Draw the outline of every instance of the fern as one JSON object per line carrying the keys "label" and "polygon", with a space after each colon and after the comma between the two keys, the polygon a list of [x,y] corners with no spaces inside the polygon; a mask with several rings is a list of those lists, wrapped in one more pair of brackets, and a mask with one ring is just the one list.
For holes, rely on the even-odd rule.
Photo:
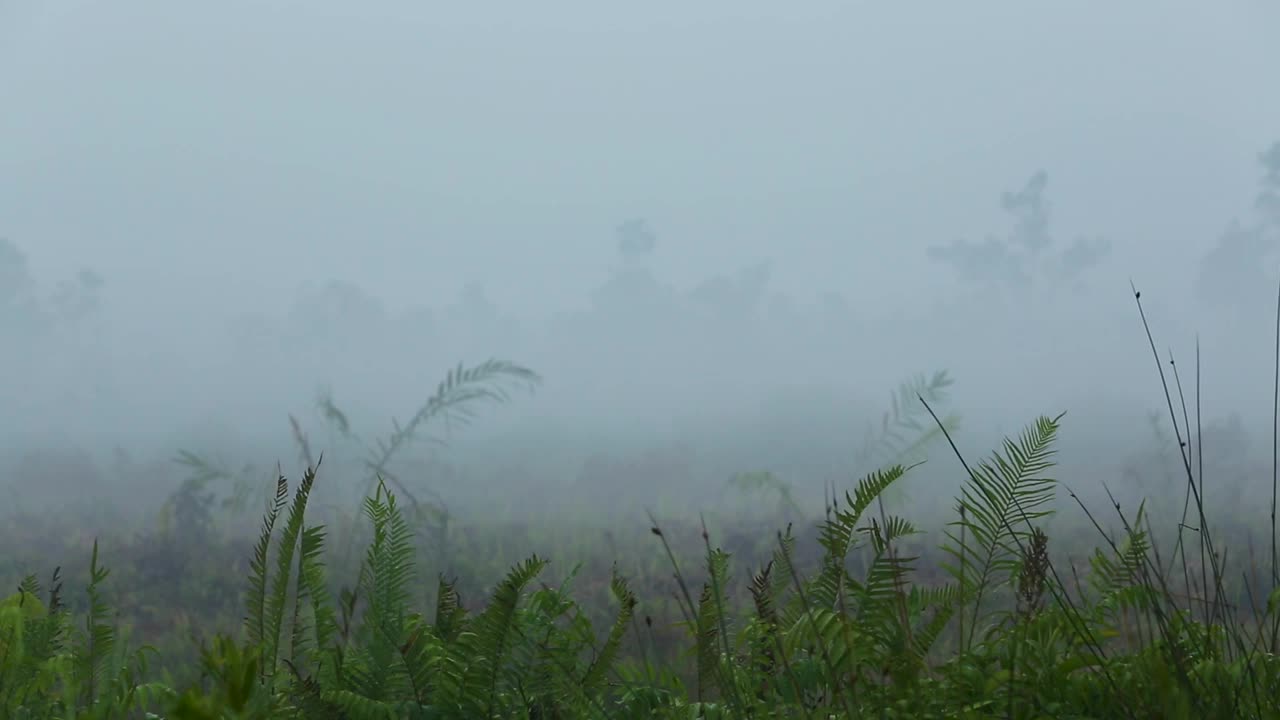
{"label": "fern", "polygon": [[969,625],[975,629],[984,600],[998,574],[1006,581],[1012,578],[1020,559],[1019,547],[1031,534],[1031,522],[1052,514],[1047,508],[1054,498],[1054,481],[1042,475],[1052,464],[1052,446],[1059,428],[1059,418],[1041,417],[1016,440],[1006,439],[1003,443],[1003,454],[997,453],[974,468],[962,490],[960,501],[961,519],[948,525],[961,533],[947,530],[943,550],[959,562],[958,566],[947,564],[943,566],[958,582],[966,603],[973,602]]}
{"label": "fern", "polygon": [[281,639],[283,635],[285,615],[293,577],[293,560],[303,532],[305,511],[308,499],[316,478],[316,470],[312,468],[307,470],[295,494],[277,547],[276,570],[270,593],[266,599],[263,646],[263,672],[268,679],[275,676],[277,663],[281,656]]}
{"label": "fern", "polygon": [[443,641],[452,642],[457,639],[458,634],[462,629],[466,614],[461,605],[461,600],[456,589],[456,582],[440,577],[438,582],[437,599],[435,615],[435,632]]}
{"label": "fern", "polygon": [[402,666],[399,650],[407,638],[409,585],[413,577],[413,554],[412,535],[397,505],[396,497],[380,484],[375,495],[366,500],[365,513],[373,528],[373,538],[360,572],[359,591],[367,602],[360,636],[363,642],[364,666],[354,674],[355,689],[363,696],[372,700],[385,700],[406,694],[407,684],[414,672]]}
{"label": "fern", "polygon": [[267,510],[250,563],[250,572],[246,594],[246,607],[247,613],[245,621],[249,642],[256,645],[263,645],[267,639],[267,592],[269,551],[276,521],[288,501],[288,482],[284,476],[278,476],[274,502]]}
{"label": "fern", "polygon": [[845,563],[850,552],[854,549],[859,532],[859,525],[865,512],[880,495],[905,475],[907,469],[898,464],[885,469],[874,471],[859,481],[852,494],[845,493],[845,507],[833,507],[833,517],[822,523],[820,531],[820,541],[824,551],[821,571],[811,591],[811,597],[818,606],[829,609],[835,607],[842,600],[846,574]]}
{"label": "fern", "polygon": [[523,589],[546,568],[547,561],[535,556],[516,566],[498,586],[486,608],[468,624],[467,633],[459,639],[460,647],[466,652],[464,696],[459,699],[461,705],[489,717],[503,702],[499,694],[499,686],[503,665],[511,646],[516,611]]}
{"label": "fern", "polygon": [[1091,572],[1089,581],[1098,598],[1092,604],[1098,616],[1114,621],[1117,614],[1132,610],[1143,612],[1149,611],[1160,599],[1156,589],[1147,582],[1147,571],[1151,564],[1150,555],[1152,548],[1146,531],[1141,528],[1144,509],[1140,505],[1135,524],[1126,532],[1123,542],[1114,548],[1114,557],[1096,549],[1090,560]]}
{"label": "fern", "polygon": [[[938,424],[926,424],[927,415],[918,399],[923,398],[931,404],[940,405],[948,400],[948,392],[954,381],[946,371],[939,371],[930,376],[917,375],[902,381],[890,396],[889,407],[883,412],[879,423],[869,426],[855,458],[858,473],[862,474],[897,464],[913,465],[923,460],[924,451],[947,431],[952,431],[958,427],[960,420],[958,415],[949,414]],[[888,494],[896,501],[907,497],[901,487]]]}
{"label": "fern", "polygon": [[[456,425],[466,425],[474,418],[477,406],[483,404],[501,404],[510,400],[512,390],[520,387],[532,389],[541,383],[540,375],[529,369],[509,362],[492,359],[471,367],[459,365],[449,371],[433,393],[406,422],[392,418],[392,432],[386,437],[367,442],[352,430],[348,417],[337,405],[329,393],[322,393],[318,405],[325,418],[335,426],[341,435],[364,446],[366,454],[363,464],[369,482],[369,493],[379,482],[391,482],[417,509],[419,502],[391,471],[391,463],[403,448],[420,439],[420,430],[431,421],[441,420],[448,430]],[[439,438],[430,435],[429,440],[440,443]]]}
{"label": "fern", "polygon": [[693,625],[696,647],[699,699],[706,699],[714,689],[721,697],[731,697],[732,669],[724,664],[723,660],[727,655],[728,631],[721,592],[728,578],[729,556],[721,550],[709,550],[707,557],[708,580],[702,588]]}
{"label": "fern", "polygon": [[[304,529],[301,539],[299,557],[297,604],[291,642],[294,668],[300,668],[303,663],[303,653],[307,651],[313,664],[322,663],[323,653],[330,647],[337,634],[337,621],[328,587],[323,561],[325,529],[322,525]],[[301,617],[301,603],[308,601],[311,638],[307,637],[306,623]]]}
{"label": "fern", "polygon": [[[175,524],[195,522],[208,523],[214,518],[207,515],[216,496],[211,492],[205,493],[216,482],[228,482],[232,485],[219,504],[222,509],[238,513],[246,509],[249,501],[260,479],[257,469],[248,463],[236,471],[224,463],[188,450],[179,450],[173,461],[187,470],[189,474],[180,486],[166,502],[162,514],[162,529],[167,531]],[[190,517],[192,502],[200,505],[198,517]]]}
{"label": "fern", "polygon": [[97,699],[105,666],[115,649],[116,635],[115,628],[107,622],[109,609],[103,600],[100,587],[109,574],[109,570],[99,565],[99,545],[95,539],[93,547],[90,566],[90,580],[86,591],[89,601],[88,611],[86,616],[84,633],[76,644],[75,652],[77,676],[84,690],[83,704],[92,705]]}
{"label": "fern", "polygon": [[631,621],[638,601],[625,579],[619,575],[615,566],[611,580],[611,592],[620,605],[619,611],[603,646],[598,652],[583,676],[580,683],[585,693],[593,695],[603,691],[606,677],[614,668],[626,630]]}
{"label": "fern", "polygon": [[[1227,625],[1197,623],[1187,611],[1159,618],[1161,636],[1132,652],[1103,657],[1083,640],[1097,629],[1110,638],[1127,633],[1129,618],[1161,613],[1163,603],[1147,577],[1156,552],[1140,508],[1122,543],[1092,556],[1088,613],[1070,613],[1048,559],[1048,539],[1037,521],[1049,515],[1055,484],[1049,477],[1058,420],[1041,419],[970,472],[943,549],[960,564],[948,570],[954,582],[930,587],[911,583],[919,558],[898,552],[903,540],[919,532],[908,519],[872,509],[910,470],[897,464],[867,473],[834,506],[818,532],[822,555],[815,568],[795,561],[792,528],[778,533],[772,560],[749,578],[743,599],[731,592],[730,554],[713,546],[703,526],[706,575],[692,598],[676,565],[680,596],[652,613],[684,613],[691,660],[687,666],[641,666],[630,657],[623,638],[637,620],[638,596],[614,567],[608,588],[618,605],[601,640],[571,592],[579,565],[558,586],[534,585],[548,563],[536,555],[512,568],[475,615],[466,611],[454,580],[438,579],[434,612],[429,618],[412,607],[417,575],[413,526],[388,484],[380,480],[362,508],[371,533],[355,586],[331,597],[325,568],[326,529],[305,522],[316,470],[308,470],[290,500],[287,480],[280,476],[251,557],[246,586],[243,642],[220,634],[201,653],[201,683],[180,693],[150,678],[150,649],[132,650],[117,636],[104,595],[108,574],[93,546],[84,623],[74,622],[61,599],[58,572],[47,590],[27,576],[0,609],[0,716],[32,719],[134,717],[162,707],[173,720],[256,719],[687,717],[1135,717],[1129,705],[1159,717],[1271,717],[1280,662]],[[998,592],[1015,602],[1005,621],[961,637],[959,654],[942,663],[934,657],[958,615],[973,629]],[[655,528],[673,565],[675,555],[662,532]],[[1053,591],[1056,604],[1041,607],[1044,591]],[[1280,592],[1268,597],[1268,613],[1280,605]]]}

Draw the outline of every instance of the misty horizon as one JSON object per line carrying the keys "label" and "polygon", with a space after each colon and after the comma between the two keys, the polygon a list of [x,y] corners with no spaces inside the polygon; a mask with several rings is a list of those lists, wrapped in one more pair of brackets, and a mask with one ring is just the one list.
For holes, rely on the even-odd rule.
{"label": "misty horizon", "polygon": [[1159,348],[1190,368],[1201,340],[1207,419],[1267,420],[1280,228],[1280,100],[1265,89],[1280,56],[1265,34],[1280,15],[1269,3],[1123,5],[1101,20],[1089,9],[993,3],[920,12],[827,2],[792,9],[760,3],[607,10],[582,3],[503,12],[394,3],[347,13],[339,5],[233,4],[199,10],[138,1],[104,8],[10,4],[0,9],[0,213],[5,407],[0,448],[19,454],[37,447],[131,448],[161,457],[224,432],[226,452],[256,437],[282,463],[290,458],[289,415],[316,422],[315,399],[325,390],[372,431],[410,414],[449,368],[494,357],[532,368],[545,382],[454,438],[483,457],[487,443],[549,433],[581,459],[622,446],[703,445],[750,426],[788,454],[819,434],[853,437],[877,417],[900,380],[944,370],[954,379],[950,402],[974,447],[1015,431],[1036,415],[1068,411],[1067,434],[1117,440],[1164,403],[1128,282],[1140,288]]}

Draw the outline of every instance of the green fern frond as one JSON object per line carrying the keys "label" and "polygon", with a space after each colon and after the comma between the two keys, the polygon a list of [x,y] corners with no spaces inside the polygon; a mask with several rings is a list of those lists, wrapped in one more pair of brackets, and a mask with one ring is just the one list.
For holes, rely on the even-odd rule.
{"label": "green fern frond", "polygon": [[340,435],[350,438],[354,437],[351,430],[350,422],[345,412],[338,407],[331,392],[327,389],[321,391],[317,400],[317,405],[326,421],[333,425]]}
{"label": "green fern frond", "polygon": [[249,641],[256,645],[263,645],[267,638],[267,592],[269,551],[276,521],[288,502],[288,481],[282,474],[277,480],[274,502],[268,507],[250,562],[250,571],[246,596],[246,613],[245,624]]}
{"label": "green fern frond", "polygon": [[1123,541],[1116,548],[1113,556],[1096,549],[1090,559],[1091,572],[1089,578],[1089,583],[1098,596],[1093,608],[1102,616],[1113,616],[1121,610],[1150,610],[1154,604],[1161,601],[1161,594],[1146,581],[1146,573],[1151,564],[1150,554],[1152,550],[1147,531],[1141,528],[1144,507],[1140,507],[1135,521],[1126,533]]}
{"label": "green fern frond", "polygon": [[99,686],[105,666],[115,649],[116,633],[114,627],[108,623],[109,609],[101,595],[100,586],[110,572],[99,564],[99,548],[96,539],[93,546],[90,567],[90,579],[86,592],[89,602],[84,631],[75,648],[76,677],[84,692],[83,702],[87,705],[93,704],[98,696]]}
{"label": "green fern frond", "polygon": [[913,616],[920,616],[931,607],[934,611],[932,616],[918,625],[912,633],[912,649],[919,664],[923,665],[937,640],[955,615],[959,598],[959,588],[954,583],[929,588],[913,587],[909,597],[909,603]]}
{"label": "green fern frond", "polygon": [[602,690],[607,674],[614,670],[614,664],[618,656],[624,636],[631,621],[638,601],[625,578],[619,575],[615,566],[611,580],[611,590],[614,597],[620,604],[620,608],[606,640],[587,670],[580,683],[586,694],[595,694]]}
{"label": "green fern frond", "polygon": [[[405,423],[392,417],[392,432],[386,437],[379,437],[369,444],[352,431],[348,417],[335,403],[328,391],[321,393],[318,404],[325,418],[336,427],[342,436],[364,446],[367,455],[362,461],[367,483],[366,495],[371,494],[378,483],[390,482],[417,511],[421,509],[417,498],[391,473],[391,463],[403,448],[422,438],[420,432],[427,423],[439,419],[449,428],[469,422],[475,415],[476,406],[482,404],[499,404],[508,402],[514,389],[523,388],[531,390],[541,382],[540,376],[528,368],[508,362],[492,359],[471,367],[458,366],[449,370],[434,392]],[[439,438],[427,436],[428,441],[442,442]],[[435,503],[441,506],[443,501],[437,498]]]}
{"label": "green fern frond", "polygon": [[[291,642],[295,669],[303,666],[303,654],[310,650],[309,656],[313,666],[322,663],[321,657],[331,646],[339,630],[328,585],[323,557],[326,533],[323,525],[304,529],[301,539],[299,557],[297,603],[308,602],[309,618],[301,617],[300,608],[295,608],[295,617]],[[310,637],[307,632],[309,619]]]}
{"label": "green fern frond", "polygon": [[708,546],[706,560],[708,576],[700,594],[696,615],[693,619],[693,629],[695,636],[695,654],[697,662],[699,697],[705,700],[713,690],[722,698],[731,699],[736,691],[733,667],[723,661],[730,656],[729,619],[726,615],[724,604],[724,590],[729,580],[728,576],[730,556],[720,549],[713,549]]}
{"label": "green fern frond", "polygon": [[406,717],[400,703],[373,699],[349,690],[341,689],[324,692],[322,696],[325,701],[341,709],[347,717],[363,720],[399,720]]}
{"label": "green fern frond", "polygon": [[500,702],[498,682],[502,668],[510,650],[517,608],[525,587],[545,569],[547,561],[534,556],[513,568],[495,590],[487,607],[468,623],[467,632],[459,638],[460,650],[465,654],[466,678],[462,689],[465,695],[460,701],[474,711],[489,716]]}
{"label": "green fern frond", "polygon": [[450,643],[456,640],[458,634],[463,628],[466,613],[461,604],[461,600],[456,588],[456,581],[450,581],[441,576],[438,580],[437,599],[435,617],[435,632],[445,642]]}
{"label": "green fern frond", "polygon": [[756,613],[756,617],[767,629],[777,629],[779,619],[775,600],[773,578],[774,562],[770,561],[760,572],[752,575],[749,589]]}
{"label": "green fern frond", "polygon": [[782,606],[789,596],[796,572],[792,562],[796,542],[790,523],[785,530],[778,534],[777,545],[773,552],[771,562],[775,570],[771,575],[770,588],[770,593],[776,605]]}
{"label": "green fern frond", "polygon": [[865,476],[856,486],[852,496],[846,494],[846,502],[849,507],[848,511],[852,516],[852,523],[854,527],[872,503],[905,475],[913,466],[905,467],[901,465],[894,465],[889,467],[876,470]]}
{"label": "green fern frond", "polygon": [[[512,363],[492,359],[475,366],[465,367],[461,364],[450,370],[421,408],[402,426],[396,421],[395,430],[383,448],[382,455],[390,455],[402,444],[414,438],[419,426],[438,417],[448,425],[465,424],[474,416],[474,406],[479,402],[506,403],[514,386],[531,388],[541,383],[541,378],[532,370]],[[370,469],[381,470],[385,463],[380,458],[371,460]]]}
{"label": "green fern frond", "polygon": [[266,600],[266,613],[264,635],[262,672],[267,679],[276,674],[276,665],[281,656],[281,641],[284,628],[284,620],[293,577],[293,562],[303,530],[307,502],[316,478],[316,469],[310,468],[306,472],[296,491],[286,519],[277,550],[275,575],[270,594]]}
{"label": "green fern frond", "polygon": [[846,575],[845,562],[860,532],[860,523],[863,515],[880,494],[905,475],[907,469],[899,465],[872,472],[860,481],[852,494],[846,493],[845,501],[846,507],[836,507],[830,518],[823,523],[820,530],[820,541],[824,551],[821,571],[814,581],[811,596],[814,603],[823,608],[835,607],[842,595]]}
{"label": "green fern frond", "polygon": [[1040,417],[1015,440],[1004,439],[1002,452],[974,467],[960,497],[961,519],[948,525],[963,532],[946,531],[947,542],[942,549],[958,561],[960,565],[947,565],[966,597],[972,596],[971,628],[976,623],[981,611],[982,602],[997,574],[1011,578],[1019,563],[1019,546],[1028,540],[1032,531],[1031,522],[1052,514],[1048,507],[1054,497],[1055,481],[1042,474],[1053,465],[1053,444],[1059,428],[1059,418]]}
{"label": "green fern frond", "polygon": [[[933,405],[945,404],[953,380],[946,371],[939,371],[930,376],[919,374],[901,382],[890,396],[890,405],[882,416],[877,430],[869,428],[858,456],[858,463],[863,472],[893,464],[908,464],[919,460],[915,455],[938,436],[939,430],[935,426],[927,429],[923,421],[927,416],[917,399],[922,397]],[[950,431],[958,422],[958,418],[950,415],[943,423]]]}
{"label": "green fern frond", "polygon": [[366,499],[365,514],[372,524],[373,538],[361,568],[359,590],[367,602],[360,635],[364,644],[362,649],[367,655],[362,672],[352,675],[357,680],[359,693],[370,699],[389,699],[406,690],[402,683],[407,682],[414,673],[401,671],[400,650],[408,635],[410,585],[414,571],[412,534],[399,509],[395,495],[380,483],[375,495]]}

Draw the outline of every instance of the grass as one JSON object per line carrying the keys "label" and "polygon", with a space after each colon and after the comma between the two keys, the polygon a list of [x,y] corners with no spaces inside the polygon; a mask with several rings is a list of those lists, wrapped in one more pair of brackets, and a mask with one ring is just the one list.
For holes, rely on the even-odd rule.
{"label": "grass", "polygon": [[[1173,531],[1156,529],[1145,507],[1110,506],[1118,533],[1054,478],[1055,446],[1065,416],[1040,417],[983,459],[970,460],[951,441],[956,418],[934,412],[949,379],[939,375],[905,384],[861,454],[867,470],[849,492],[830,491],[824,516],[812,525],[768,530],[728,522],[664,525],[652,517],[646,534],[657,556],[623,555],[639,538],[608,536],[591,563],[551,576],[549,558],[532,553],[487,584],[496,535],[463,532],[438,495],[413,493],[395,476],[390,461],[437,420],[465,421],[476,402],[505,402],[510,388],[536,385],[537,375],[519,366],[493,362],[454,370],[413,416],[380,439],[364,440],[330,397],[322,405],[339,436],[366,452],[356,477],[331,473],[295,419],[293,425],[305,472],[296,484],[279,474],[254,542],[224,543],[211,528],[210,479],[234,474],[187,453],[182,460],[197,472],[167,509],[188,545],[162,548],[140,541],[133,574],[113,584],[93,541],[82,593],[68,594],[59,569],[45,583],[31,575],[0,606],[0,708],[12,718],[845,718],[1195,718],[1280,717],[1280,572],[1273,535],[1264,578],[1257,560],[1231,557],[1208,521],[1199,434],[1175,362],[1167,376],[1152,339],[1186,486],[1181,516]],[[940,542],[930,546],[918,527],[888,504],[930,439],[948,443],[965,478]],[[179,624],[193,639],[156,650],[130,642],[106,599],[131,591],[148,568],[176,557],[183,563],[157,572],[165,581],[134,588],[129,603],[197,613]],[[1097,532],[1099,547],[1082,563],[1069,557],[1051,524],[1060,493],[1077,504],[1080,520]],[[730,482],[775,507],[768,522],[800,512],[787,486],[769,473],[743,473]],[[325,484],[352,480],[363,497],[358,519],[315,504]],[[529,527],[505,536],[512,546],[575,549],[572,535]],[[422,569],[469,562],[430,582]],[[1199,368],[1192,388],[1198,415]]]}

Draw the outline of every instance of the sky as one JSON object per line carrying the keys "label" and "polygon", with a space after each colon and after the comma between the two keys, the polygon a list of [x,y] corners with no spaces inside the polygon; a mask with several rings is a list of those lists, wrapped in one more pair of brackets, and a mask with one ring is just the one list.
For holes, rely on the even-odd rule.
{"label": "sky", "polygon": [[[1268,0],[906,3],[825,2],[469,3],[227,0],[213,3],[0,0],[0,233],[24,252],[36,280],[49,287],[87,267],[101,275],[114,339],[102,356],[37,350],[0,387],[21,408],[0,427],[62,427],[72,419],[118,443],[124,430],[166,431],[209,408],[287,429],[279,420],[330,382],[349,403],[366,397],[375,417],[412,411],[402,387],[430,387],[450,363],[508,353],[548,376],[544,404],[529,404],[533,418],[574,404],[582,433],[647,414],[652,428],[680,410],[718,432],[722,416],[763,419],[783,404],[803,416],[802,396],[833,403],[854,385],[878,401],[906,373],[950,369],[957,378],[956,405],[1010,433],[1034,412],[1082,411],[1099,437],[1162,404],[1128,284],[1142,287],[1160,342],[1189,361],[1203,331],[1217,417],[1240,405],[1269,413],[1255,387],[1270,378],[1270,321],[1230,313],[1185,314],[1200,261],[1234,219],[1253,223],[1262,152],[1279,140],[1280,5]],[[1053,233],[1062,246],[1079,236],[1109,240],[1111,252],[1084,291],[1003,310],[958,295],[953,276],[929,257],[928,248],[1008,234],[1001,198],[1044,171]],[[616,227],[639,217],[654,230],[653,277],[685,292],[711,278],[767,263],[771,297],[758,339],[732,316],[750,303],[648,308],[645,328],[559,324],[567,311],[587,311],[620,265]],[[480,309],[455,308],[465,288],[476,284],[523,335],[499,322],[442,350],[406,317],[384,326],[350,314],[307,350],[278,326],[302,290],[344,281],[392,309],[441,307],[464,323]],[[559,442],[589,453],[587,435],[565,434]],[[660,298],[633,276],[630,292],[634,298]],[[97,396],[91,403],[67,388],[75,381]],[[831,392],[800,394],[803,379]]]}
{"label": "sky", "polygon": [[25,249],[38,276],[53,278],[90,265],[113,283],[112,302],[144,312],[162,295],[167,302],[240,309],[283,305],[304,280],[339,278],[373,290],[392,305],[440,304],[472,281],[483,282],[495,302],[529,316],[584,305],[587,291],[614,260],[613,228],[628,217],[646,217],[660,237],[655,262],[672,282],[689,284],[726,265],[773,260],[777,287],[803,296],[834,289],[855,298],[914,293],[931,278],[923,248],[999,228],[998,196],[1042,168],[1050,173],[1055,221],[1063,233],[1101,234],[1114,241],[1116,264],[1140,279],[1185,272],[1232,217],[1247,212],[1256,179],[1255,156],[1279,134],[1280,95],[1269,91],[1280,57],[1271,29],[1280,25],[1280,7],[1268,2],[878,3],[657,2],[626,8],[597,3],[233,2],[200,5],[142,1],[37,3],[0,2],[0,232]]}

